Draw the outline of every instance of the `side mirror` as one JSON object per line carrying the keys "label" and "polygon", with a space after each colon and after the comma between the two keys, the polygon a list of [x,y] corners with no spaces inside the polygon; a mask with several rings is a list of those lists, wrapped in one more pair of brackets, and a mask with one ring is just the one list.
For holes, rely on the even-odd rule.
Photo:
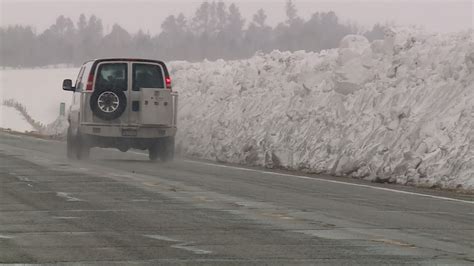
{"label": "side mirror", "polygon": [[75,89],[72,85],[72,80],[70,79],[66,79],[64,80],[63,81],[63,90],[68,91],[75,91]]}

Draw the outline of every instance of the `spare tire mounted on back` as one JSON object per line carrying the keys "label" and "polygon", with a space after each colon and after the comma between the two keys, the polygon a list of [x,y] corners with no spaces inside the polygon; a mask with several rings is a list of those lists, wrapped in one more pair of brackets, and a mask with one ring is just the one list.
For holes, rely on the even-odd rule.
{"label": "spare tire mounted on back", "polygon": [[118,118],[122,115],[126,108],[127,104],[126,96],[123,90],[114,88],[97,88],[92,94],[90,101],[90,105],[91,109],[96,116],[104,120],[113,120]]}

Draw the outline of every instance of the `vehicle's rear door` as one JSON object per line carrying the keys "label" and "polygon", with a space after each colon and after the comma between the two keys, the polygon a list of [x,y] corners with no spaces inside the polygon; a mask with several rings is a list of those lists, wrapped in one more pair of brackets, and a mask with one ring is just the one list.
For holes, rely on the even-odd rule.
{"label": "vehicle's rear door", "polygon": [[130,104],[131,108],[130,117],[130,121],[134,124],[153,126],[166,126],[171,124],[172,114],[172,102],[170,90],[166,88],[166,79],[165,72],[160,64],[151,62],[132,62],[132,87],[130,93]]}
{"label": "vehicle's rear door", "polygon": [[[84,105],[82,110],[86,110],[85,115],[85,122],[92,122],[96,124],[125,125],[130,124],[129,117],[130,107],[128,102],[130,82],[130,64],[126,61],[101,61],[96,66],[91,69],[93,77],[93,90],[89,91],[86,90]],[[123,91],[123,92],[127,98],[127,105],[124,112],[116,119],[110,120],[105,120],[98,117],[91,108],[91,104],[90,103],[92,94],[93,92],[102,88],[112,88]]]}

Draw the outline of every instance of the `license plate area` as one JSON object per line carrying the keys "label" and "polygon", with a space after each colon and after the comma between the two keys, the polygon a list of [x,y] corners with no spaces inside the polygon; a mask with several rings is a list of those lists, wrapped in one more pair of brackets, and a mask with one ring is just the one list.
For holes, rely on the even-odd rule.
{"label": "license plate area", "polygon": [[126,128],[122,129],[122,136],[132,137],[136,137],[137,135],[137,129],[131,129]]}

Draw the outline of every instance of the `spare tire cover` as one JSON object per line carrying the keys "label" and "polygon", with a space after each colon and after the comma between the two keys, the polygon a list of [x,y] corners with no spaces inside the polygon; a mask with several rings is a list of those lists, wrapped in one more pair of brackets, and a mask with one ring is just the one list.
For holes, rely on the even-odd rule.
{"label": "spare tire cover", "polygon": [[90,100],[90,106],[92,111],[95,115],[101,119],[106,120],[113,120],[118,118],[122,115],[125,110],[127,105],[127,101],[126,96],[123,90],[114,88],[97,88],[92,94]]}

